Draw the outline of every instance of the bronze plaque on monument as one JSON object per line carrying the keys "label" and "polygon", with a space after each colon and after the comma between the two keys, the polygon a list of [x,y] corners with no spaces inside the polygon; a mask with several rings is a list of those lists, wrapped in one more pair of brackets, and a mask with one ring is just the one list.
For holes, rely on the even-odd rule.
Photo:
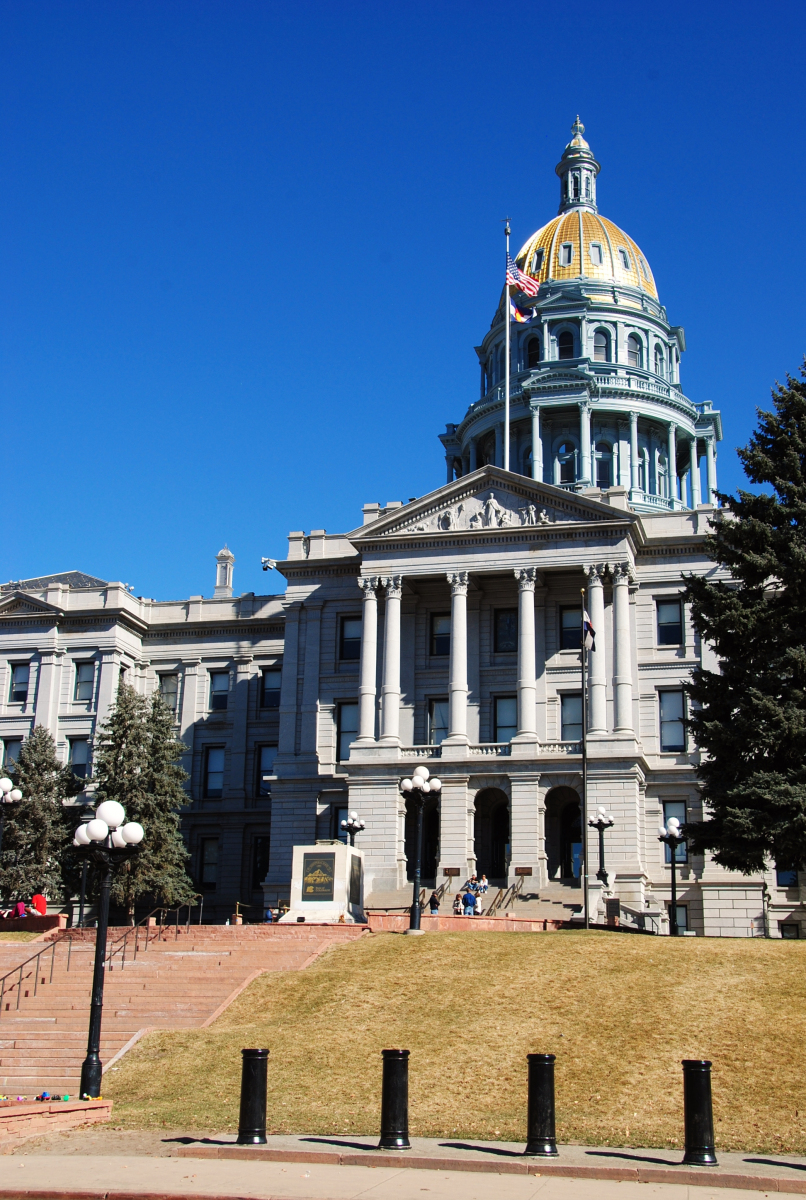
{"label": "bronze plaque on monument", "polygon": [[351,859],[349,889],[349,903],[357,907],[361,905],[361,884],[362,862],[360,858],[357,854],[352,854]]}
{"label": "bronze plaque on monument", "polygon": [[303,867],[301,897],[302,901],[333,901],[334,894],[335,853],[305,853],[303,857]]}

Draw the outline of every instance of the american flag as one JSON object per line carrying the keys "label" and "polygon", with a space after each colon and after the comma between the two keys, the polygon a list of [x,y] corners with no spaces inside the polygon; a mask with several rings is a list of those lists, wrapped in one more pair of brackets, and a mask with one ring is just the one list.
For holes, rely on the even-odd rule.
{"label": "american flag", "polygon": [[595,651],[595,632],[588,614],[586,610],[583,610],[583,641],[585,649],[589,651]]}
{"label": "american flag", "polygon": [[531,296],[537,296],[539,288],[539,282],[533,279],[522,272],[507,253],[506,264],[506,284],[516,286],[525,294]]}

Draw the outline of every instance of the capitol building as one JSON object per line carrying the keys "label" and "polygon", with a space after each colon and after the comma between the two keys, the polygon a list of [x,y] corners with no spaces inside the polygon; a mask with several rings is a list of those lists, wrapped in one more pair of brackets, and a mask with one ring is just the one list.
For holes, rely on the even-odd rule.
{"label": "capitol building", "polygon": [[[145,694],[158,687],[174,712],[190,779],[183,825],[206,918],[225,920],[240,902],[248,919],[260,919],[263,904],[289,898],[293,846],[337,838],[347,809],[363,817],[367,904],[401,908],[409,902],[414,825],[398,783],[422,763],[443,781],[425,812],[423,878],[428,888],[486,873],[494,889],[518,885],[514,911],[546,903],[568,916],[580,907],[582,720],[580,633],[583,601],[597,635],[589,657],[587,779],[589,809],[605,808],[615,822],[605,836],[607,884],[596,878],[598,835],[588,830],[591,912],[602,921],[607,897],[619,900],[622,923],[668,931],[671,865],[657,828],[668,818],[699,819],[702,811],[683,686],[694,667],[716,665],[681,598],[686,573],[715,573],[704,546],[713,513],[722,418],[709,402],[688,399],[682,384],[683,327],[671,324],[643,249],[598,209],[599,166],[577,119],[558,166],[559,210],[514,256],[521,272],[539,282],[537,297],[513,296],[520,319],[511,324],[510,469],[505,469],[505,321],[510,303],[503,291],[490,327],[478,345],[480,392],[440,435],[446,466],[442,484],[418,499],[366,503],[348,532],[290,532],[280,595],[235,594],[231,550],[219,551],[211,595],[164,602],[133,596],[126,586],[73,571],[4,584],[0,601],[0,736],[7,765],[35,723],[51,729],[62,759],[91,781],[93,742],[123,678]],[[796,874],[774,870],[748,878],[682,850],[678,851],[678,923],[692,935],[799,936],[805,919]]]}

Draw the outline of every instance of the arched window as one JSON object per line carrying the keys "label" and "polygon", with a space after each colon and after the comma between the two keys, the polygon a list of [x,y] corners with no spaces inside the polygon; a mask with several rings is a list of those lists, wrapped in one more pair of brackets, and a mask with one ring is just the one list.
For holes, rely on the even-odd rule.
{"label": "arched window", "polygon": [[579,199],[580,193],[580,181],[578,175],[574,174],[573,177],[573,199]]}
{"label": "arched window", "polygon": [[642,344],[640,338],[634,334],[630,334],[627,341],[628,363],[631,366],[640,368],[643,366],[642,357]]}
{"label": "arched window", "polygon": [[648,482],[649,469],[648,453],[645,447],[639,448],[639,455],[638,474],[639,478],[638,483],[639,489],[645,492],[649,491]]}
{"label": "arched window", "polygon": [[565,330],[558,335],[558,355],[559,359],[574,359],[574,336],[571,331]]}
{"label": "arched window", "polygon": [[605,442],[598,442],[595,447],[596,479],[596,486],[606,490],[612,486],[612,468],[613,458],[611,446]]}
{"label": "arched window", "polygon": [[659,452],[657,460],[657,494],[662,497],[668,498],[670,496],[668,474],[668,464],[666,456]]}
{"label": "arched window", "polygon": [[590,199],[591,193],[591,185],[590,176],[586,175],[585,180],[585,194],[587,199]]}
{"label": "arched window", "polygon": [[664,357],[662,349],[659,345],[656,344],[654,354],[654,360],[655,374],[665,378],[664,367]]}
{"label": "arched window", "polygon": [[540,340],[536,337],[532,337],[527,344],[527,364],[528,368],[534,368],[538,366],[541,360],[541,353]]}
{"label": "arched window", "polygon": [[594,361],[607,362],[610,360],[610,341],[608,333],[604,330],[598,329],[594,335]]}
{"label": "arched window", "polygon": [[557,452],[558,472],[558,481],[560,484],[575,483],[577,476],[577,451],[575,445],[570,442],[563,442],[559,447]]}

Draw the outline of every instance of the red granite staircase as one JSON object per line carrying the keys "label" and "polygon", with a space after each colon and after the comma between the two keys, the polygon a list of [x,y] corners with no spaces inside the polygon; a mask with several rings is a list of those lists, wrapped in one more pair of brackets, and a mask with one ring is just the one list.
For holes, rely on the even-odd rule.
{"label": "red granite staircase", "polygon": [[[271,926],[196,926],[149,930],[147,945],[142,931],[138,937],[138,954],[134,958],[134,936],[128,938],[125,964],[119,940],[126,930],[110,929],[108,948],[118,941],[105,982],[101,1053],[105,1068],[145,1030],[201,1027],[212,1022],[250,981],[265,972],[303,969],[330,946],[363,936],[364,926],[275,925]],[[81,1063],[85,1055],[94,951],[94,931],[86,931],[59,938],[52,956],[49,947],[36,964],[29,961],[5,983],[0,1014],[0,1094],[31,1097],[43,1091],[77,1095]],[[0,976],[16,968],[42,947],[31,944],[0,944]]]}

